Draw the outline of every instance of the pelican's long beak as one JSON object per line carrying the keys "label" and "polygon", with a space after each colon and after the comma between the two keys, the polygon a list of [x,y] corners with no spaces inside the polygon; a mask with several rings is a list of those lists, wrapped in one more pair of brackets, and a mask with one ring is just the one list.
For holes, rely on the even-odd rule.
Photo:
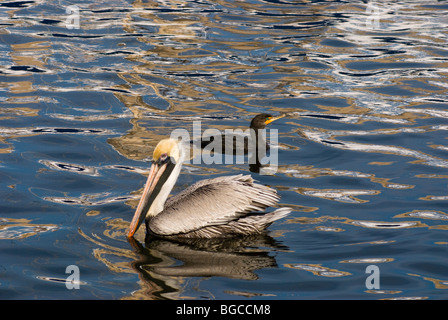
{"label": "pelican's long beak", "polygon": [[281,118],[285,117],[285,114],[282,114],[282,115],[274,117],[271,117],[265,121],[265,123],[266,125],[271,123],[272,122]]}
{"label": "pelican's long beak", "polygon": [[133,218],[131,222],[127,237],[132,237],[135,233],[145,218],[147,213],[155,199],[159,193],[162,187],[170,175],[175,165],[168,156],[166,161],[157,160],[159,161],[154,161],[151,167],[147,181],[139,203]]}

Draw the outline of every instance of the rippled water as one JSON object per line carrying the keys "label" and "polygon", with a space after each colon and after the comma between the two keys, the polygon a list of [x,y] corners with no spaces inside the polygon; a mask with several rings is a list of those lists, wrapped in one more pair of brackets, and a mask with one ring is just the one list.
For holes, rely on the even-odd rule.
{"label": "rippled water", "polygon": [[[348,1],[124,1],[0,1],[0,104],[0,277],[0,299],[448,299],[448,120],[448,17],[448,3],[441,1],[396,1],[392,3]],[[160,240],[144,244],[142,229],[133,243],[124,237],[149,168],[148,158],[156,142],[178,128],[191,129],[194,121],[201,121],[202,128],[247,127],[252,117],[260,112],[288,115],[269,126],[279,131],[279,165],[276,175],[261,175],[250,171],[248,164],[185,165],[174,192],[204,177],[250,172],[258,181],[278,189],[282,197],[280,205],[294,207],[290,217],[272,224],[267,237],[223,242],[178,243]],[[80,289],[68,290],[65,284],[69,264],[80,268]],[[367,266],[378,266],[380,288],[366,288]],[[71,11],[66,11],[71,4],[79,8],[79,29]]]}

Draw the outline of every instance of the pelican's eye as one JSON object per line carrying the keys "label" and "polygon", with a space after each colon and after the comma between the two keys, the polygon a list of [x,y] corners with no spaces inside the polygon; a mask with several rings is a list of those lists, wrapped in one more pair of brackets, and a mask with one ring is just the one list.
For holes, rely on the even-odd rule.
{"label": "pelican's eye", "polygon": [[159,158],[161,162],[163,162],[167,160],[168,158],[168,157],[167,153],[163,153],[160,157],[161,158]]}

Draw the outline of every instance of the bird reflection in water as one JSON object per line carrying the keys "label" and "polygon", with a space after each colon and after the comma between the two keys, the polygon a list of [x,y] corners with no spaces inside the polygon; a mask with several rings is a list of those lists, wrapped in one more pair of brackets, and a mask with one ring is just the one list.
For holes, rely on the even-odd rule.
{"label": "bird reflection in water", "polygon": [[171,240],[156,238],[147,234],[144,245],[134,238],[127,239],[140,259],[133,262],[132,266],[138,273],[141,280],[145,282],[145,287],[149,287],[151,292],[145,292],[146,299],[150,294],[152,298],[165,298],[170,295],[182,294],[183,289],[181,285],[182,279],[175,279],[186,277],[222,277],[246,280],[258,280],[256,271],[261,269],[278,267],[275,257],[272,256],[272,252],[288,250],[283,244],[266,234],[230,239],[181,239]]}

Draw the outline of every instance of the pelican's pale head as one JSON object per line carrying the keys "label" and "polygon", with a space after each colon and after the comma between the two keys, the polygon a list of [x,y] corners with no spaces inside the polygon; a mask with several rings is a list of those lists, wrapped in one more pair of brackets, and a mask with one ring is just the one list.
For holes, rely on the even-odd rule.
{"label": "pelican's pale head", "polygon": [[183,159],[183,150],[180,142],[170,138],[161,140],[154,149],[152,165],[149,174],[143,193],[131,223],[130,228],[128,233],[128,237],[132,237],[145,218],[157,215],[163,210],[164,204],[176,181],[180,171]]}
{"label": "pelican's pale head", "polygon": [[179,142],[176,140],[169,138],[168,139],[164,139],[159,142],[153,152],[153,161],[157,162],[158,161],[163,161],[166,157],[170,157],[172,162],[177,163],[180,159],[180,149]]}

